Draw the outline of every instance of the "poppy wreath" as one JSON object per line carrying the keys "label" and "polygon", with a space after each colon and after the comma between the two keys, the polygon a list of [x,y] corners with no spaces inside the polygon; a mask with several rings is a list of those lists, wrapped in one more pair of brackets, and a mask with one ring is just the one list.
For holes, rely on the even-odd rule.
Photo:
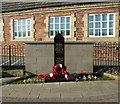
{"label": "poppy wreath", "polygon": [[57,75],[64,75],[67,81],[68,80],[70,79],[69,74],[66,70],[66,66],[62,66],[62,64],[58,64],[55,66],[53,66],[52,71],[52,73],[50,73],[50,77],[53,79],[55,79]]}

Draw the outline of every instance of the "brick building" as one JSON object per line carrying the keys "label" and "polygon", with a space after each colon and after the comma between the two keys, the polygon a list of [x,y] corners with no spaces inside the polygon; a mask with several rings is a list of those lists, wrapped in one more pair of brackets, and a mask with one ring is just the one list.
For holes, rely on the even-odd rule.
{"label": "brick building", "polygon": [[99,42],[118,42],[120,38],[120,26],[119,28],[120,22],[120,4],[118,0],[111,2],[112,1],[106,2],[102,0],[104,2],[87,2],[87,0],[84,0],[84,2],[78,1],[80,2],[67,2],[70,0],[66,0],[66,2],[16,2],[2,2],[2,11],[0,19],[0,27],[1,25],[0,32],[0,41],[4,44],[23,43],[27,41],[44,41],[53,40],[53,38],[57,33],[61,33],[65,38],[67,40],[87,40]]}

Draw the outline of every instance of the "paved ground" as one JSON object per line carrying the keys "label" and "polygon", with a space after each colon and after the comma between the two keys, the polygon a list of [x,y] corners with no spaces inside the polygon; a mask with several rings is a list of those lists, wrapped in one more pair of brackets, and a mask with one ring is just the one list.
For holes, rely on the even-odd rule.
{"label": "paved ground", "polygon": [[11,84],[3,85],[2,88],[2,98],[3,102],[118,102],[118,82],[117,80],[114,80],[110,81],[95,81],[77,82],[59,82],[51,83],[33,84]]}
{"label": "paved ground", "polygon": [[16,79],[20,78],[18,77],[8,77],[4,78],[0,78],[0,85],[4,85],[13,81]]}

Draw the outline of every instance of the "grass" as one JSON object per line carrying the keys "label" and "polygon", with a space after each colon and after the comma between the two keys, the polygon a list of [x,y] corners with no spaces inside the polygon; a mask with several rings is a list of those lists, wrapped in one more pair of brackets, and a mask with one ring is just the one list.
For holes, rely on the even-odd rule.
{"label": "grass", "polygon": [[[45,79],[43,78],[36,78],[36,76],[30,77],[24,76],[19,79],[10,83],[10,84],[32,84],[39,83],[43,83]],[[91,78],[92,79],[85,78],[87,79],[76,79],[76,81],[94,81],[107,80],[114,80],[114,79],[104,75],[101,77],[97,77],[97,79]],[[27,80],[30,79],[34,82],[28,82],[30,83],[27,82],[25,83],[24,80]]]}
{"label": "grass", "polygon": [[88,79],[79,79],[76,81],[94,81],[107,80],[114,80],[114,79],[104,75],[102,77],[98,77],[97,79],[92,78],[90,79],[86,78]]}
{"label": "grass", "polygon": [[103,77],[98,77],[97,81],[98,80],[114,80],[114,78],[111,78],[107,76],[103,75]]}
{"label": "grass", "polygon": [[37,83],[37,80],[45,80],[42,78],[38,78],[40,79],[36,78],[36,76],[29,77],[27,76],[22,76],[22,77],[10,83],[11,84],[25,84],[24,81],[25,80],[26,80],[30,79],[35,81],[31,83]]}

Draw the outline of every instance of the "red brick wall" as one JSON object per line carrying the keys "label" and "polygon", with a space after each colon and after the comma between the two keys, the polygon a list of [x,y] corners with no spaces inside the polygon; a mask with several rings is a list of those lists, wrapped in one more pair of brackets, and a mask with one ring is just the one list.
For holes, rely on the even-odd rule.
{"label": "red brick wall", "polygon": [[[30,15],[23,13],[25,14],[23,14],[19,12],[17,16],[16,14],[15,16],[9,14],[9,16],[4,16],[4,15],[3,13],[4,27],[4,42],[1,43],[6,44],[15,44],[19,43],[21,44],[25,42],[26,41],[11,41],[10,39],[12,34],[10,33],[11,27],[10,23],[11,19],[16,18],[20,18],[33,17],[33,18],[35,22],[34,27],[35,31],[34,36],[34,40],[37,41],[37,40],[39,41],[44,40],[44,39],[46,36],[46,34],[44,30],[46,29],[46,23],[44,21],[47,15],[48,16],[70,15],[74,14],[75,18],[76,16],[76,21],[74,23],[75,28],[76,26],[76,31],[74,32],[74,36],[75,36],[77,40],[82,40],[84,36],[84,32],[82,28],[87,28],[85,27],[84,26],[84,22],[83,20],[84,14],[95,13],[101,13],[114,12],[119,13],[119,7],[105,7],[103,8],[99,8],[95,9],[97,8],[89,9],[80,9],[74,10],[74,7],[72,10],[62,11],[62,10],[58,12],[47,12],[43,13],[29,14]],[[71,7],[69,6],[62,6],[64,7],[60,7],[60,8]],[[49,9],[47,8],[42,8],[45,9]],[[33,10],[38,10],[39,9],[35,9]],[[40,11],[42,9],[41,7]],[[58,7],[53,7],[56,8]],[[31,11],[32,11],[32,10],[28,10]],[[119,16],[120,18],[120,13]],[[120,30],[119,31],[120,33]]]}
{"label": "red brick wall", "polygon": [[45,15],[41,14],[37,14],[34,16],[35,20],[35,26],[34,24],[35,32],[35,40],[39,40],[37,41],[43,40],[44,36],[45,32],[44,34],[44,29],[46,25],[45,25],[44,21],[45,17]]}

